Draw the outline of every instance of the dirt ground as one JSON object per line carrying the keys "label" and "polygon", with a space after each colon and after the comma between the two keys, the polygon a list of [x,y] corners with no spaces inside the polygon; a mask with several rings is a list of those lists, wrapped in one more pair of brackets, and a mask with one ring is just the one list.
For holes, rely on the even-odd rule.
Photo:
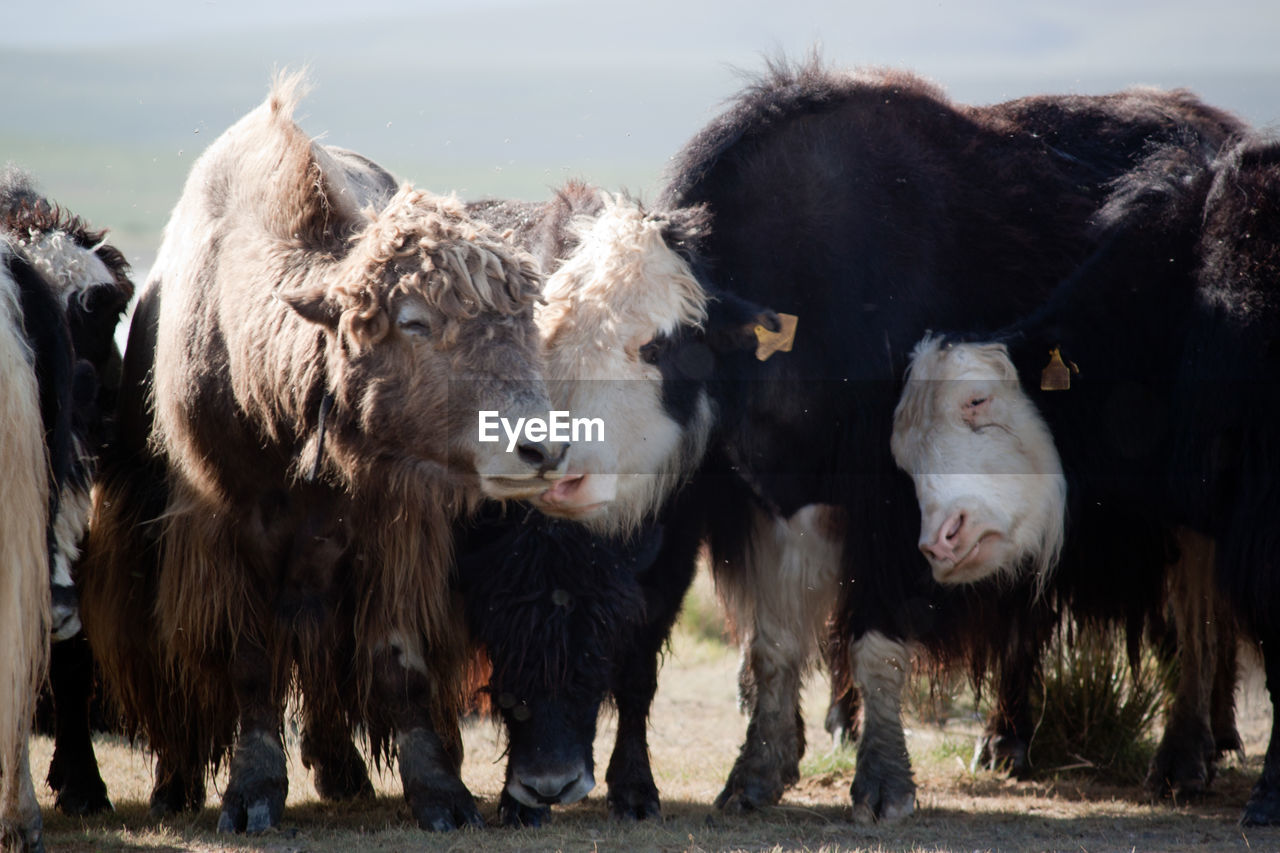
{"label": "dirt ground", "polygon": [[[334,806],[319,802],[294,747],[290,756],[290,791],[283,826],[262,836],[218,836],[214,831],[222,778],[211,788],[208,806],[199,815],[157,823],[147,817],[151,762],[146,752],[115,738],[101,738],[96,745],[116,812],[104,817],[74,820],[55,813],[47,790],[41,792],[50,851],[143,850],[161,851],[260,850],[278,853],[437,850],[447,851],[620,850],[865,850],[869,851],[978,850],[1280,850],[1280,829],[1240,829],[1236,821],[1259,769],[1270,727],[1270,706],[1255,667],[1242,681],[1238,699],[1247,759],[1227,758],[1207,798],[1192,804],[1151,803],[1140,788],[1096,785],[1076,775],[1044,773],[1034,782],[1016,783],[986,772],[970,773],[967,767],[979,726],[972,709],[962,709],[940,725],[909,721],[908,741],[919,787],[917,814],[895,824],[860,829],[847,820],[854,760],[850,750],[833,748],[821,726],[827,687],[821,674],[812,677],[804,697],[809,749],[802,766],[803,778],[778,806],[745,818],[721,816],[711,805],[730,769],[747,724],[736,708],[736,652],[687,630],[678,632],[664,666],[652,718],[650,739],[656,780],[663,797],[662,822],[620,824],[610,820],[604,803],[603,774],[615,730],[610,716],[603,717],[595,749],[599,786],[584,802],[556,810],[548,827],[515,831],[497,827],[497,801],[503,777],[503,744],[497,727],[484,721],[467,726],[464,777],[490,827],[434,837],[413,827],[394,769],[373,777],[378,799],[369,804]],[[51,741],[41,738],[33,745],[32,772],[42,780],[51,754]]]}

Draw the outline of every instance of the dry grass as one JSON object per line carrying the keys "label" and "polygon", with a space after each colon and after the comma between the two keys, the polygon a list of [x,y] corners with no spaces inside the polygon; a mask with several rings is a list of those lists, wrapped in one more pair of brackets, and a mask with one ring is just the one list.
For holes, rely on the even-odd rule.
{"label": "dry grass", "polygon": [[[497,798],[503,775],[501,739],[495,727],[483,722],[467,729],[464,779],[478,799],[491,828],[436,837],[413,828],[394,771],[375,778],[378,800],[355,807],[320,804],[294,749],[290,761],[290,793],[283,827],[262,836],[218,836],[214,831],[220,779],[210,795],[210,807],[192,818],[155,825],[146,815],[151,763],[146,755],[114,739],[99,740],[99,754],[117,812],[83,821],[55,814],[47,792],[44,797],[50,851],[133,850],[183,851],[242,850],[352,853],[356,851],[713,850],[905,850],[1171,850],[1280,849],[1280,830],[1239,830],[1235,823],[1265,749],[1269,711],[1259,677],[1252,677],[1243,687],[1242,726],[1250,759],[1244,766],[1229,762],[1214,783],[1214,794],[1195,805],[1150,804],[1140,788],[1107,786],[1068,776],[1021,784],[966,769],[979,725],[969,709],[938,724],[914,722],[907,737],[920,789],[918,814],[896,825],[859,828],[847,821],[853,758],[848,751],[832,752],[821,724],[826,702],[826,682],[815,677],[806,692],[805,708],[810,749],[803,764],[804,778],[776,807],[746,818],[723,817],[710,806],[729,770],[746,727],[735,704],[737,655],[698,627],[679,630],[665,664],[653,715],[651,738],[655,774],[663,797],[664,820],[660,823],[618,824],[608,819],[601,788],[581,804],[556,810],[554,821],[542,829],[515,831],[497,828]],[[612,719],[604,719],[595,748],[600,777],[615,733]],[[39,776],[46,770],[52,744],[41,738],[33,748],[33,768]]]}

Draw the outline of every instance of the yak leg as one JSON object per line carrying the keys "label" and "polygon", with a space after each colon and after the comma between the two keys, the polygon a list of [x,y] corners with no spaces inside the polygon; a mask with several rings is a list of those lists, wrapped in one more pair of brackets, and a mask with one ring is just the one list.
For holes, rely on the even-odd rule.
{"label": "yak leg", "polygon": [[29,744],[23,740],[17,768],[18,782],[17,814],[0,814],[0,848],[7,850],[15,849],[27,853],[44,853],[42,818],[29,768]]}
{"label": "yak leg", "polygon": [[1011,636],[1007,652],[999,663],[999,673],[996,689],[996,705],[989,716],[983,733],[977,743],[970,770],[985,769],[1005,772],[1015,779],[1025,779],[1030,775],[1029,746],[1034,727],[1030,697],[1040,684],[1039,660],[1044,641],[1033,631],[1018,631]]}
{"label": "yak leg", "polygon": [[88,815],[113,809],[98,767],[91,737],[90,710],[94,666],[92,655],[85,635],[81,632],[68,639],[52,645],[49,676],[55,711],[55,746],[46,781],[56,795],[55,806],[67,815]]}
{"label": "yak leg", "polygon": [[331,703],[321,700],[313,701],[312,695],[304,689],[304,728],[300,748],[303,765],[313,772],[316,791],[321,798],[328,801],[342,801],[360,798],[373,798],[374,792],[365,763],[351,737],[350,731],[341,712],[334,709]]}
{"label": "yak leg", "polygon": [[1268,746],[1264,759],[1262,774],[1252,790],[1240,821],[1245,826],[1280,825],[1280,632],[1269,631],[1258,636],[1266,675],[1266,684],[1273,710],[1273,722]]}
{"label": "yak leg", "polygon": [[861,706],[859,694],[853,682],[850,653],[844,638],[836,635],[830,625],[827,640],[822,647],[822,653],[830,679],[830,694],[828,708],[824,721],[824,729],[831,736],[833,747],[850,746],[855,744],[859,736],[858,717]]}
{"label": "yak leg", "polygon": [[421,644],[415,639],[395,637],[383,645],[375,660],[375,696],[395,734],[395,743],[405,799],[420,827],[429,831],[446,831],[465,826],[483,826],[483,821],[472,797],[460,778],[461,738],[456,719],[443,721],[452,728],[443,732],[438,731],[431,715],[433,684],[425,664]]}
{"label": "yak leg", "polygon": [[284,702],[281,680],[273,672],[267,650],[244,641],[230,666],[239,719],[239,730],[230,766],[228,786],[224,794],[217,828],[219,832],[261,832],[277,825],[282,817],[288,786],[285,755],[281,738]]}
{"label": "yak leg", "polygon": [[863,702],[863,729],[858,748],[855,777],[851,787],[854,822],[868,824],[878,820],[895,820],[912,813],[915,805],[915,790],[901,717],[901,700],[909,664],[906,644],[871,630],[853,643],[853,671]]}
{"label": "yak leg", "polygon": [[647,741],[647,721],[656,689],[662,647],[666,642],[696,570],[699,538],[688,531],[669,530],[668,541],[654,564],[640,579],[645,595],[645,623],[638,629],[633,641],[625,645],[625,656],[615,669],[613,690],[618,716],[618,732],[606,776],[609,809],[613,818],[626,819],[660,819],[660,799],[653,777]]}
{"label": "yak leg", "polygon": [[1167,718],[1164,734],[1152,762],[1146,781],[1147,788],[1158,797],[1169,794],[1182,798],[1203,794],[1212,779],[1216,750],[1210,715],[1218,646],[1214,619],[1217,594],[1214,577],[1214,545],[1212,541],[1183,528],[1177,533],[1181,557],[1170,571],[1169,598],[1173,605],[1178,648],[1179,675],[1175,698]]}
{"label": "yak leg", "polygon": [[1217,755],[1233,752],[1238,753],[1243,759],[1243,745],[1236,724],[1235,691],[1238,672],[1238,640],[1235,619],[1229,603],[1221,593],[1215,590],[1215,624],[1217,628],[1217,652],[1210,712],[1211,727]]}
{"label": "yak leg", "polygon": [[802,678],[837,593],[836,586],[844,532],[838,509],[811,504],[784,521],[760,511],[755,512],[751,545],[741,579],[722,585],[722,595],[742,635],[743,661],[740,676],[740,700],[750,711],[747,736],[715,806],[729,812],[744,812],[779,802],[785,788],[799,780],[799,762],[805,748],[804,727],[799,698]]}

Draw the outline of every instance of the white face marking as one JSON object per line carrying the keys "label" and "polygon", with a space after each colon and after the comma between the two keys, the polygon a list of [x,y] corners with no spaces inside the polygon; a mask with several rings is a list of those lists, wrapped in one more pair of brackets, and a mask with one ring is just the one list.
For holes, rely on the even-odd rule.
{"label": "white face marking", "polygon": [[710,429],[711,409],[706,397],[697,402],[695,414],[685,428],[671,418],[662,406],[662,372],[641,359],[639,349],[658,335],[701,324],[706,315],[706,296],[685,261],[662,240],[663,223],[647,217],[635,202],[608,197],[603,214],[584,226],[576,252],[548,279],[537,320],[547,346],[549,391],[556,408],[569,411],[573,416],[603,419],[605,441],[574,444],[569,452],[567,476],[534,502],[546,513],[579,519],[601,530],[621,530],[640,522],[677,484],[690,462],[700,458]]}
{"label": "white face marking", "polygon": [[916,347],[904,390],[896,410],[891,444],[896,463],[914,479],[922,520],[919,547],[931,564],[936,580],[945,583],[971,582],[1030,563],[1040,581],[1055,564],[1064,536],[1066,485],[1053,438],[1037,409],[1023,392],[1004,346],[964,344],[942,346],[928,337]]}

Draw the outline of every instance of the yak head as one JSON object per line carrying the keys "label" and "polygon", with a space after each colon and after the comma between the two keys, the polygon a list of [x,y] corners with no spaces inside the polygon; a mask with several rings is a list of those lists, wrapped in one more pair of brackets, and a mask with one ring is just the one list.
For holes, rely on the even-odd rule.
{"label": "yak head", "polygon": [[534,502],[545,513],[584,522],[599,532],[634,530],[701,461],[715,418],[707,386],[718,374],[722,359],[754,351],[757,342],[751,330],[758,322],[776,326],[773,312],[710,293],[699,281],[697,245],[710,227],[709,214],[701,207],[654,212],[625,197],[604,195],[597,213],[580,217],[575,224],[577,243],[570,255],[548,279],[537,321],[546,343],[548,385],[556,407],[587,423],[599,423],[599,432],[591,434],[585,425],[570,455],[567,474]]}
{"label": "yak head", "polygon": [[424,461],[458,479],[477,475],[484,494],[496,498],[524,498],[541,492],[562,469],[567,443],[521,436],[512,441],[482,442],[478,415],[489,410],[512,422],[547,417],[550,406],[542,386],[539,342],[531,319],[540,281],[532,259],[465,217],[458,201],[405,187],[377,212],[353,241],[349,252],[318,285],[281,292],[280,297],[303,317],[324,327],[334,341],[328,352],[328,372],[336,406],[345,412],[364,441],[376,440],[382,454],[400,455],[405,462]]}
{"label": "yak head", "polygon": [[583,798],[595,785],[592,749],[601,704],[612,692],[620,653],[634,645],[645,618],[644,594],[637,575],[653,562],[661,542],[661,530],[652,524],[638,536],[600,536],[579,525],[530,511],[522,518],[491,515],[471,524],[458,541],[458,577],[472,634],[482,645],[492,667],[488,691],[494,711],[501,716],[508,736],[507,778],[502,799],[504,820],[527,820],[527,816],[553,804],[568,804]]}
{"label": "yak head", "polygon": [[[384,490],[386,476],[422,484],[448,482],[472,496],[525,499],[545,489],[562,471],[567,444],[520,435],[514,441],[481,441],[478,413],[491,410],[512,422],[547,416],[549,408],[533,311],[542,283],[533,259],[487,227],[468,218],[458,201],[401,184],[360,157],[313,142],[291,119],[304,84],[296,75],[278,77],[269,100],[222,136],[203,158],[187,185],[193,207],[209,224],[189,228],[198,236],[222,228],[221,239],[203,250],[222,290],[217,321],[227,345],[238,405],[278,436],[298,442],[297,464],[350,485],[358,482]],[[179,210],[169,229],[182,229],[185,215]],[[170,270],[169,279],[190,277]]]}
{"label": "yak head", "polygon": [[1001,572],[1012,572],[1029,562],[1040,580],[1056,562],[1064,539],[1067,485],[1052,434],[1034,403],[1026,395],[1004,344],[947,344],[927,337],[915,348],[903,393],[895,412],[891,447],[897,465],[913,477],[921,513],[920,547],[939,583],[973,582]]}

